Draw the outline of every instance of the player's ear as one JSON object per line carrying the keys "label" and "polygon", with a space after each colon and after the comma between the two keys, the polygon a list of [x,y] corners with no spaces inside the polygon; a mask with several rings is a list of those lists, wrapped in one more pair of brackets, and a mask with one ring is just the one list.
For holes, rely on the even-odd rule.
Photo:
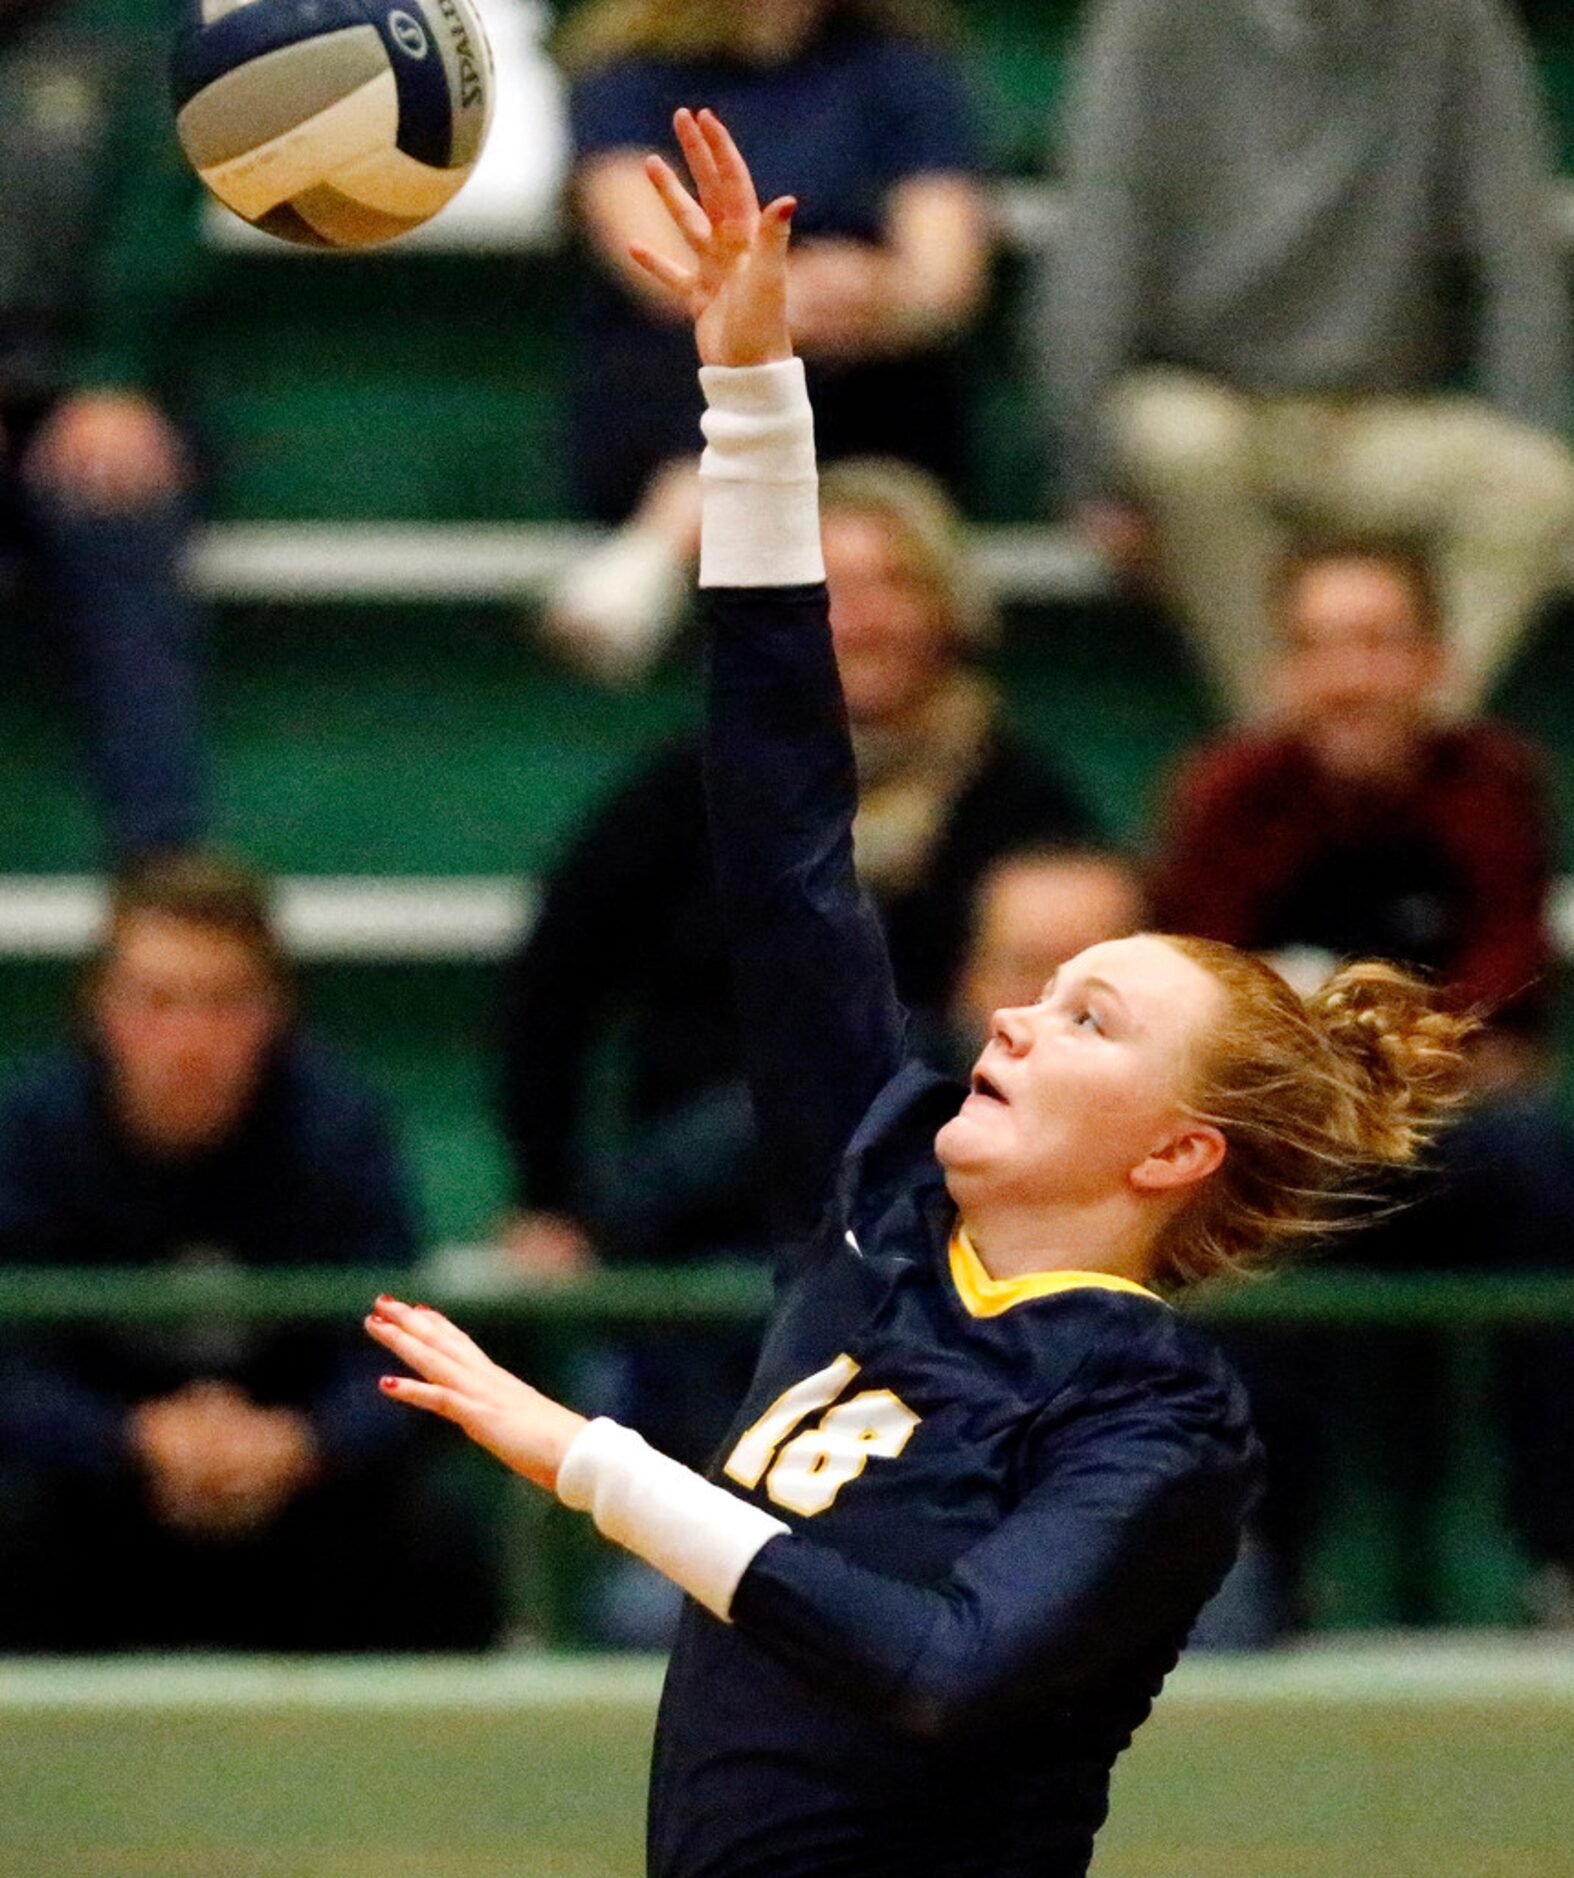
{"label": "player's ear", "polygon": [[1130,1184],[1138,1193],[1161,1194],[1191,1186],[1209,1177],[1223,1162],[1228,1146],[1220,1128],[1208,1123],[1188,1122],[1169,1137],[1134,1167],[1129,1176]]}

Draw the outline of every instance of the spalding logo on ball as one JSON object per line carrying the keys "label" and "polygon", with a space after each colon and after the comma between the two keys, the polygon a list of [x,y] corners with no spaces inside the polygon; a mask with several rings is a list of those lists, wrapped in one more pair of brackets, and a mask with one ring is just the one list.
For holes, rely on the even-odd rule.
{"label": "spalding logo on ball", "polygon": [[244,220],[285,240],[321,247],[361,247],[388,240],[426,221],[449,201],[475,167],[490,121],[493,80],[491,51],[471,0],[193,0],[172,56],[178,136],[186,157],[215,196]]}

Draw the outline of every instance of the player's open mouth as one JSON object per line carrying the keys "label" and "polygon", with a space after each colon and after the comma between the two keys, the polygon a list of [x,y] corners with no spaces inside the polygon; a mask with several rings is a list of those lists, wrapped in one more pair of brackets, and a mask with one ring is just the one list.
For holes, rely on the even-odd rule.
{"label": "player's open mouth", "polygon": [[971,1077],[970,1088],[971,1095],[1003,1104],[1008,1100],[988,1076],[976,1069]]}

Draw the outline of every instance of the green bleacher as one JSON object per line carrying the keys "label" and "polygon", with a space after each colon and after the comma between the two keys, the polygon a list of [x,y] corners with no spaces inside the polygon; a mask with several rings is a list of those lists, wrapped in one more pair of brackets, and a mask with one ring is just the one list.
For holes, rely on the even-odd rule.
{"label": "green bleacher", "polygon": [[[607,695],[565,674],[533,645],[519,604],[334,604],[227,604],[220,609],[212,674],[218,835],[281,873],[386,876],[536,875],[592,800],[693,706],[686,649],[639,695]],[[171,347],[215,469],[209,509],[221,521],[554,522],[567,516],[560,461],[568,260],[560,250],[318,258],[285,250],[210,254],[201,301]],[[307,967],[308,1000],[320,1024],[352,1049],[401,1107],[436,1239],[483,1235],[504,1198],[501,1165],[485,1110],[492,966],[473,957],[422,963],[333,962]],[[1014,609],[1001,666],[1023,725],[1083,781],[1121,835],[1140,836],[1156,776],[1208,720],[1205,700],[1177,644],[1146,618],[1124,622],[1126,654],[1110,664],[1108,606],[1078,602]],[[0,733],[14,785],[0,797],[0,875],[85,873],[97,864],[93,823],[78,782],[73,725],[52,690],[36,635],[0,635]],[[1077,9],[1063,0],[964,0],[1002,176],[1050,176],[1055,105]],[[1030,383],[1012,325],[1023,263],[1002,260],[998,303],[977,339],[979,460],[970,508],[982,523],[1042,522],[1045,493]],[[1530,647],[1505,692],[1505,710],[1552,746],[1568,826],[1574,828],[1574,681],[1567,635],[1547,634]],[[0,958],[0,1074],[56,1036],[73,966],[61,958]],[[1574,36],[1543,47],[1567,168],[1574,175]]]}

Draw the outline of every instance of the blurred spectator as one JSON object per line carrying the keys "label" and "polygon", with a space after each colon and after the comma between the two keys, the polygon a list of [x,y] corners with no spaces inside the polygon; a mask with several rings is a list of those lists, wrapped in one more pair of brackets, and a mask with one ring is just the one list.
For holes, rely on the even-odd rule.
{"label": "blurred spectator", "polygon": [[1015,849],[999,857],[980,878],[975,892],[967,946],[956,983],[951,1026],[958,1063],[970,1068],[996,1010],[1037,1002],[1058,967],[1087,947],[1141,930],[1147,921],[1145,888],[1136,864],[1115,849],[1039,846]]}
{"label": "blurred spectator", "polygon": [[1047,344],[1063,412],[1066,491],[1089,535],[1134,570],[1152,558],[1224,703],[1247,716],[1262,710],[1271,573],[1298,534],[1425,539],[1438,567],[1457,704],[1479,703],[1539,603],[1559,579],[1574,530],[1574,463],[1564,441],[1570,373],[1568,289],[1540,99],[1521,30],[1501,0],[1254,0],[1254,5],[1188,5],[1179,0],[1103,0],[1093,12],[1069,122],[1069,231],[1055,258]]}
{"label": "blurred spectator", "polygon": [[[207,1319],[170,1328],[121,1321],[45,1334],[9,1332],[0,1383],[0,1647],[67,1650],[187,1645],[324,1650],[481,1646],[497,1628],[496,1596],[472,1520],[439,1499],[401,1420],[375,1388],[382,1361],[355,1329],[274,1328]],[[388,1272],[412,1263],[416,1247],[404,1176],[380,1106],[336,1058],[300,1033],[287,968],[257,879],[232,863],[193,855],[146,865],[118,887],[105,948],[83,987],[83,1043],[0,1097],[0,1261],[61,1268],[337,1265]]]}
{"label": "blurred spectator", "polygon": [[[548,887],[536,927],[510,968],[504,1036],[504,1120],[523,1211],[512,1238],[518,1256],[535,1267],[574,1268],[596,1255],[662,1261],[758,1247],[766,1236],[707,844],[699,743],[686,737],[646,764],[581,833]],[[884,910],[900,989],[913,1007],[938,1022],[951,997],[975,884],[996,856],[1029,843],[1086,839],[1090,818],[1072,791],[1028,751],[1004,723],[996,690],[972,662],[991,625],[962,552],[956,519],[936,486],[911,466],[855,460],[827,469],[820,485],[834,640],[859,760],[858,866]],[[623,1045],[612,1148],[590,1148],[593,1067],[614,1037]]]}
{"label": "blurred spectator", "polygon": [[170,344],[170,313],[195,250],[195,184],[178,159],[167,109],[163,34],[128,23],[127,8],[102,0],[7,0],[0,12],[0,161],[9,180],[0,210],[0,545],[18,550],[40,579],[79,676],[93,786],[100,799],[110,854],[117,863],[187,844],[201,832],[203,815],[197,660],[200,621],[178,577],[191,475],[186,447],[152,393],[156,348]]}
{"label": "blurred spectator", "polygon": [[[1289,565],[1281,581],[1277,692],[1283,727],[1216,743],[1186,764],[1174,789],[1152,883],[1159,925],[1270,952],[1293,979],[1312,983],[1350,955],[1378,955],[1428,970],[1454,999],[1491,1016],[1477,1050],[1474,1101],[1437,1147],[1434,1166],[1402,1195],[1413,1203],[1331,1243],[1325,1256],[1382,1269],[1568,1269],[1574,1258],[1574,1152],[1546,1089],[1551,956],[1545,919],[1554,851],[1551,809],[1537,753],[1500,724],[1445,719],[1446,655],[1439,637],[1436,600],[1424,561],[1360,548],[1312,554]],[[1567,1394],[1567,1341],[1506,1343],[1502,1381],[1517,1529],[1539,1555],[1574,1563],[1574,1412]],[[1331,1379],[1349,1353],[1306,1346],[1288,1363],[1281,1342],[1256,1336],[1236,1341],[1253,1378],[1273,1467],[1268,1524],[1292,1581],[1303,1559],[1319,1502],[1312,1484],[1326,1466]],[[1414,1423],[1433,1409],[1418,1358],[1390,1352],[1385,1405],[1397,1428],[1405,1417],[1408,1474],[1424,1474],[1424,1439]]]}
{"label": "blurred spectator", "polygon": [[987,218],[976,175],[981,137],[944,0],[591,0],[565,27],[559,49],[571,80],[575,204],[591,255],[575,332],[572,442],[580,503],[591,517],[629,525],[572,573],[552,607],[547,626],[584,663],[610,677],[637,676],[657,654],[686,597],[686,571],[698,540],[698,494],[693,473],[701,408],[689,322],[627,253],[633,239],[666,253],[680,246],[642,167],[647,151],[673,151],[671,119],[678,106],[712,105],[738,133],[765,201],[790,189],[798,198],[789,288],[795,344],[808,363],[821,462],[863,453],[903,457],[954,484],[964,460],[963,387],[953,342],[985,290]]}
{"label": "blurred spectator", "polygon": [[1313,972],[1349,956],[1381,956],[1418,966],[1438,977],[1460,1002],[1489,1009],[1500,1039],[1539,1037],[1546,1015],[1550,955],[1545,913],[1553,859],[1551,813],[1540,758],[1508,728],[1485,720],[1447,721],[1440,710],[1448,672],[1433,581],[1422,558],[1355,546],[1311,552],[1287,564],[1280,577],[1277,665],[1269,679],[1282,722],[1259,733],[1235,735],[1205,748],[1186,763],[1172,792],[1154,882],[1158,919],[1165,925],[1280,954],[1311,951]]}

